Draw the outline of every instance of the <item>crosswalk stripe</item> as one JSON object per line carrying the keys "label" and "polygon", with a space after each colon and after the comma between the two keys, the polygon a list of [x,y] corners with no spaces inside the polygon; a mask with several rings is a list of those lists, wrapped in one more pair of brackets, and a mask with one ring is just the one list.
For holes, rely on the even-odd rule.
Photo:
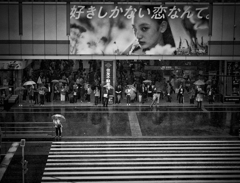
{"label": "crosswalk stripe", "polygon": [[[179,147],[181,146],[185,147],[192,146],[199,147],[203,147],[208,146],[206,147],[212,146],[210,147],[220,146],[219,144],[141,144],[137,145],[133,144],[135,145],[129,144],[118,144],[116,145],[110,145],[113,147],[133,147],[131,146],[138,147],[171,147],[175,146]],[[96,147],[96,145],[79,145],[74,144],[74,148],[75,147]],[[233,146],[240,145],[240,144],[222,144],[221,146],[231,146],[229,147]],[[109,144],[105,144],[107,145],[97,145],[99,147],[109,147]],[[62,145],[52,145],[52,147],[56,148],[58,147],[62,147]],[[72,147],[73,145],[64,145],[64,147]]]}
{"label": "crosswalk stripe", "polygon": [[[100,150],[106,150],[104,151],[111,150],[136,150],[136,148],[134,147],[126,147],[128,148],[120,147],[118,148],[114,147],[98,148],[78,148],[72,147],[66,148],[62,147],[60,148],[52,148],[49,150],[53,151],[57,151],[62,150],[60,151],[67,150],[81,151]],[[185,150],[188,149],[190,150],[199,149],[199,147],[150,147],[146,148],[142,147],[138,147],[139,150],[159,150],[168,149],[172,150],[174,149],[178,150],[181,149]],[[240,147],[235,147],[235,146],[233,147],[201,147],[201,149],[212,149],[210,150],[217,149],[234,149],[239,150],[240,148]]]}
{"label": "crosswalk stripe", "polygon": [[205,161],[200,161],[196,162],[190,161],[185,161],[181,162],[107,162],[89,163],[91,162],[85,163],[74,163],[70,162],[64,163],[46,163],[47,166],[92,166],[105,165],[103,166],[110,165],[161,165],[166,164],[164,165],[181,164],[216,164],[224,164],[228,165],[229,164],[233,164],[235,165],[240,163],[240,161]]}
{"label": "crosswalk stripe", "polygon": [[162,166],[132,166],[120,167],[122,166],[108,167],[105,166],[101,167],[68,167],[66,170],[66,167],[47,167],[46,166],[45,171],[73,171],[80,170],[78,171],[87,170],[100,170],[98,171],[105,170],[132,170],[136,169],[140,170],[140,169],[144,170],[148,170],[150,169],[155,170],[160,169],[158,170],[173,169],[211,169],[213,170],[218,169],[226,169],[224,170],[231,169],[240,169],[240,166],[233,166],[235,165],[229,166],[218,166],[220,165],[214,166],[209,165],[207,166],[198,166],[194,165],[190,166],[164,166],[160,165]]}
{"label": "crosswalk stripe", "polygon": [[240,141],[204,141],[155,141],[148,140],[146,141],[61,141],[53,142],[49,153],[41,183],[71,183],[69,182],[80,183],[164,183],[204,183],[208,182],[217,183],[235,183],[240,182]]}
{"label": "crosswalk stripe", "polygon": [[174,154],[187,153],[188,155],[191,154],[200,154],[198,153],[205,154],[214,154],[218,153],[220,154],[224,153],[228,153],[228,155],[233,154],[235,153],[240,154],[240,151],[236,150],[230,150],[232,151],[226,150],[208,150],[202,151],[204,150],[187,151],[181,150],[183,151],[140,151],[137,150],[133,151],[106,151],[108,152],[102,151],[94,151],[90,152],[78,151],[61,151],[49,152],[50,155],[59,154],[59,155],[62,154],[62,155],[67,154],[76,154],[74,155],[81,154],[107,154],[105,153],[110,154],[146,154],[144,153],[151,154]]}
{"label": "crosswalk stripe", "polygon": [[51,172],[44,172],[44,175],[104,175],[119,174],[123,175],[134,174],[132,175],[141,174],[179,174],[201,174],[205,173],[212,174],[223,174],[221,173],[228,174],[240,174],[240,170],[207,170],[209,171],[203,170],[190,170],[184,171],[176,170],[168,171],[164,170],[158,171],[145,171],[146,170],[142,171],[104,171],[86,171],[78,172],[80,171],[74,172],[65,172],[61,171]]}
{"label": "crosswalk stripe", "polygon": [[197,174],[199,175],[159,175],[147,176],[143,175],[131,176],[132,175],[124,176],[44,176],[42,180],[76,180],[74,179],[83,180],[87,180],[85,179],[92,180],[107,180],[112,179],[110,180],[121,179],[137,179],[141,180],[146,179],[167,179],[180,178],[184,178],[188,179],[193,178],[217,178],[215,177],[222,178],[240,178],[240,175],[220,175],[222,174],[203,175]]}
{"label": "crosswalk stripe", "polygon": [[[210,180],[200,180],[202,181],[194,180],[183,180],[185,181],[179,180],[173,180],[175,181],[169,180],[160,180],[156,181],[148,180],[147,183],[225,183],[227,182],[225,180],[221,181],[221,180],[218,181],[214,180],[208,181]],[[109,180],[105,180],[103,181],[74,181],[74,183],[109,183],[113,183],[113,182],[112,180],[108,181]],[[127,183],[146,183],[146,181],[129,181],[128,179]],[[59,181],[59,179],[57,183],[73,183],[72,181]],[[239,181],[233,180],[228,180],[228,182],[227,183],[235,183],[239,183]],[[126,179],[125,181],[114,181],[114,182],[115,183],[126,183]],[[44,183],[52,183],[52,181],[44,181]]]}
{"label": "crosswalk stripe", "polygon": [[[95,155],[50,155],[47,157],[51,158],[67,158],[65,157],[72,158],[90,158],[109,157],[143,157],[177,157],[188,156],[188,157],[192,156],[193,157],[198,156],[202,156],[206,157],[207,156],[212,158],[216,158],[216,156],[229,156],[231,157],[235,156],[240,157],[240,154],[103,154],[99,155],[93,154]],[[58,159],[60,160],[62,159]],[[212,156],[214,157],[211,157]]]}
{"label": "crosswalk stripe", "polygon": [[171,141],[160,141],[162,140],[156,141],[146,141],[148,140],[142,141],[129,141],[125,140],[127,141],[58,141],[52,142],[53,146],[55,144],[130,144],[128,143],[135,144],[162,144],[164,143],[169,144],[173,144],[175,143],[180,144],[184,143],[187,144],[191,143],[195,144],[200,143],[208,144],[213,143],[219,144],[226,143],[231,143],[229,144],[235,143],[240,144],[240,142],[237,140],[233,140],[229,141],[225,140],[213,141],[209,140],[205,141]]}
{"label": "crosswalk stripe", "polygon": [[209,160],[222,161],[240,161],[240,158],[226,158],[222,157],[218,158],[201,158],[195,157],[193,158],[138,158],[132,159],[124,158],[110,158],[92,159],[48,159],[47,162],[95,162],[108,161],[106,162],[113,161],[117,161],[115,162],[124,161],[128,162],[133,161],[131,162],[140,161],[175,161],[205,161]]}
{"label": "crosswalk stripe", "polygon": [[[226,183],[226,181],[226,180],[194,180],[160,180],[156,181],[152,180],[148,180],[147,183]],[[103,180],[97,181],[88,181],[90,180],[85,181],[81,180],[82,181],[74,181],[74,183],[146,183],[146,181],[140,181],[142,180],[134,181],[127,181],[129,180],[117,181],[107,180],[101,181]],[[57,183],[73,183],[73,181],[67,181],[69,180],[63,181],[57,180]],[[239,181],[237,180],[228,180],[228,182],[227,183],[239,183]],[[44,183],[47,181],[42,181],[42,183]]]}

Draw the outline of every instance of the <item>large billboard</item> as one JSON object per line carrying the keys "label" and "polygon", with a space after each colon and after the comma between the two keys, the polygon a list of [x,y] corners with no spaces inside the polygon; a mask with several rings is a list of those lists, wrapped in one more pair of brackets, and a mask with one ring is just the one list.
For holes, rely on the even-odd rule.
{"label": "large billboard", "polygon": [[116,4],[108,5],[89,5],[71,4],[70,9],[70,54],[79,55],[150,55],[208,55],[209,25],[210,13],[208,5],[171,5],[126,5]]}

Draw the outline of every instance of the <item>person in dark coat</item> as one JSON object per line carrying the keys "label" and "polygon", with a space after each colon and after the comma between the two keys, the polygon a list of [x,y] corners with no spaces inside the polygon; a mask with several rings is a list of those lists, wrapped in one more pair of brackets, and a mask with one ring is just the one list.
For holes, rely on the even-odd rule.
{"label": "person in dark coat", "polygon": [[184,89],[182,85],[180,85],[178,93],[178,97],[179,103],[184,103]]}
{"label": "person in dark coat", "polygon": [[117,97],[116,98],[116,103],[119,104],[120,104],[121,101],[122,91],[121,85],[118,85],[115,91]]}

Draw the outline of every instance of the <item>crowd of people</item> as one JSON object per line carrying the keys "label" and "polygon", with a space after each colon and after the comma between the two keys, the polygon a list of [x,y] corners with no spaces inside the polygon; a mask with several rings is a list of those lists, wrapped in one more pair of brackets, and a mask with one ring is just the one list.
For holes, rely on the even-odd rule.
{"label": "crowd of people", "polygon": [[[190,104],[194,104],[194,100],[198,105],[196,106],[200,107],[204,98],[208,100],[211,104],[215,99],[216,87],[213,87],[212,83],[207,83],[203,85],[195,85],[189,77],[181,80],[173,76],[166,79],[160,71],[151,71],[151,72],[144,70],[144,61],[137,65],[137,71],[135,65],[130,61],[127,70],[121,62],[117,62],[116,82],[116,86],[107,86],[102,84],[100,75],[101,75],[99,67],[93,62],[89,62],[90,67],[87,71],[81,66],[76,72],[66,72],[68,62],[63,66],[62,62],[47,62],[48,66],[42,66],[43,69],[49,67],[53,74],[45,74],[43,71],[38,73],[34,80],[36,84],[28,85],[26,90],[23,91],[23,100],[28,100],[31,105],[43,105],[50,102],[89,103],[96,105],[101,105],[107,107],[108,105],[113,103],[117,105],[121,103],[125,104],[128,106],[134,103],[146,104],[147,103],[152,107],[153,105],[158,104],[162,101],[184,103],[190,101]],[[136,71],[143,74],[136,76]]]}
{"label": "crowd of people", "polygon": [[[87,103],[91,103],[95,105],[102,105],[107,108],[109,102],[114,103],[117,105],[121,103],[125,104],[129,106],[134,103],[145,104],[149,104],[151,108],[152,106],[161,103],[161,101],[167,102],[171,102],[175,101],[181,104],[186,103],[186,97],[189,97],[190,104],[194,104],[196,100],[197,106],[201,109],[203,100],[208,100],[209,104],[213,103],[215,98],[215,92],[211,85],[207,86],[206,91],[203,86],[193,85],[189,88],[183,83],[180,83],[179,87],[174,88],[170,81],[159,81],[153,82],[150,80],[146,80],[141,83],[135,83],[124,86],[125,85],[118,84],[115,88],[101,85],[100,82],[96,82],[93,84],[89,84],[85,79],[81,77],[77,77],[76,81],[68,81],[68,79],[64,77],[58,80],[55,80],[51,83],[44,83],[33,85],[28,86],[27,94],[29,98],[30,105],[34,105],[38,104],[43,106],[45,102],[59,102],[80,103],[84,102]],[[115,93],[115,99],[114,96],[114,91]]]}

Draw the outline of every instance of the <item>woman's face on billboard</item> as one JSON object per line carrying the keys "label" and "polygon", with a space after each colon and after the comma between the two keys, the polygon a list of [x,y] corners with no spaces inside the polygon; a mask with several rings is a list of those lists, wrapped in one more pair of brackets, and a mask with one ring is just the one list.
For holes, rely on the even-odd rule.
{"label": "woman's face on billboard", "polygon": [[140,45],[143,50],[147,50],[152,48],[156,46],[157,44],[164,45],[164,43],[162,37],[162,33],[166,30],[167,24],[166,20],[165,22],[164,20],[160,25],[157,20],[153,19],[151,19],[150,15],[147,15],[147,13],[143,11],[144,15],[143,17],[139,17],[137,13],[136,15],[133,19],[132,24],[135,36],[136,36]]}

